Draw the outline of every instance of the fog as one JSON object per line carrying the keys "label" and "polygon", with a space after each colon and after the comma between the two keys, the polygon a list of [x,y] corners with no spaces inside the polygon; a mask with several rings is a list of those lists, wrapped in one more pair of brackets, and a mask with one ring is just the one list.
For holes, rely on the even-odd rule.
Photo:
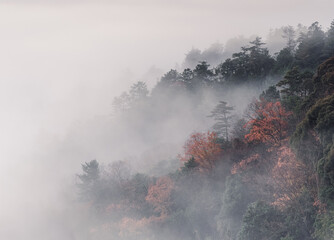
{"label": "fog", "polygon": [[[85,225],[75,204],[76,198],[74,187],[76,179],[75,174],[81,171],[81,163],[96,159],[104,163],[130,158],[137,162],[146,157],[153,148],[162,148],[161,152],[151,158],[175,158],[185,140],[191,132],[210,129],[210,121],[206,121],[210,110],[218,100],[232,99],[231,103],[241,113],[247,102],[261,90],[239,92],[220,98],[207,98],[196,113],[174,113],[171,118],[150,128],[148,133],[141,129],[137,132],[135,123],[131,132],[113,115],[112,100],[140,79],[152,89],[158,79],[171,68],[181,68],[187,54],[193,47],[204,51],[217,41],[230,47],[232,53],[235,47],[229,39],[248,39],[255,34],[265,38],[270,30],[286,25],[309,24],[318,20],[326,29],[332,19],[333,0],[311,1],[242,1],[153,1],[147,0],[139,1],[38,1],[0,0],[0,81],[1,133],[0,138],[1,148],[0,188],[2,192],[0,200],[0,239],[80,239],[80,227]],[[190,121],[196,114],[198,121]],[[148,116],[141,121],[151,121]],[[188,106],[186,102],[182,102],[185,106],[180,112]]]}

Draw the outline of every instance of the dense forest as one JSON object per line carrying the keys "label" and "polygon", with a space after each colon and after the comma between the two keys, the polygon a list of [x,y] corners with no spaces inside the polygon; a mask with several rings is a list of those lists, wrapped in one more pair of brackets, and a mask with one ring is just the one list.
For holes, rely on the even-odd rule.
{"label": "dense forest", "polygon": [[[204,59],[191,68],[173,69],[165,73],[150,92],[144,82],[137,82],[127,91],[115,98],[113,102],[113,115],[123,120],[131,131],[135,129],[154,142],[157,135],[146,135],[146,131],[159,132],[161,122],[173,120],[163,134],[178,135],[173,126],[177,124],[177,116],[186,116],[190,127],[193,119],[198,118],[200,122],[213,123],[210,129],[195,129],[183,146],[183,151],[172,160],[155,164],[154,169],[147,163],[140,167],[133,167],[131,162],[114,160],[108,165],[104,165],[95,160],[82,163],[82,172],[77,174],[78,202],[87,219],[87,239],[198,239],[205,240],[228,239],[249,240],[255,239],[288,240],[334,239],[334,20],[328,30],[323,30],[318,22],[299,32],[291,26],[282,28],[286,46],[272,55],[261,38],[256,37],[240,49],[211,67],[209,59]],[[244,98],[249,89],[258,89],[260,94],[251,98]],[[209,99],[215,103],[213,107],[207,103]],[[203,116],[204,108],[209,113]],[[153,171],[142,171],[146,167]]]}

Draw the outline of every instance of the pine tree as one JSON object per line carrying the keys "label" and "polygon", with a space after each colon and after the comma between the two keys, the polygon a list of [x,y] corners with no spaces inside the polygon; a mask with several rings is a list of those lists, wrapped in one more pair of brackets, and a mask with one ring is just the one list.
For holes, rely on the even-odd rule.
{"label": "pine tree", "polygon": [[228,141],[229,129],[231,125],[230,121],[231,119],[231,112],[235,109],[231,106],[228,106],[227,102],[221,101],[220,101],[218,105],[211,111],[211,115],[209,115],[209,117],[213,117],[216,122],[213,126],[213,129],[220,135],[224,137],[226,141]]}

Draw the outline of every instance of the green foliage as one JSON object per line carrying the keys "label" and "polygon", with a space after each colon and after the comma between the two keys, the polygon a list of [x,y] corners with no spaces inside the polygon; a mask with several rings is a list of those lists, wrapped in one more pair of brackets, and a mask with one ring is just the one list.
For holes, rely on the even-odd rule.
{"label": "green foliage", "polygon": [[[307,113],[304,121],[299,124],[296,131],[292,137],[291,142],[299,152],[305,155],[305,151],[309,151],[311,148],[313,153],[316,152],[313,147],[317,141],[321,144],[322,152],[318,153],[311,161],[316,162],[321,186],[321,196],[323,201],[333,207],[334,193],[334,137],[334,94],[317,101]],[[320,136],[318,141],[311,132],[314,131]],[[308,139],[314,139],[315,141],[313,145],[309,145]],[[308,147],[305,143],[307,143]]]}
{"label": "green foliage", "polygon": [[296,199],[283,211],[284,217],[284,226],[281,228],[284,232],[285,236],[289,236],[294,239],[312,240],[313,239],[312,235],[314,231],[313,225],[315,221],[316,213],[317,208],[313,205],[314,201],[313,197],[310,195],[309,191],[306,190]]}
{"label": "green foliage", "polygon": [[297,65],[305,69],[313,69],[317,67],[321,62],[325,60],[323,55],[323,51],[325,44],[325,34],[322,30],[318,22],[314,22],[308,29],[307,33],[302,33],[299,39],[299,44],[295,54]]}
{"label": "green foliage", "polygon": [[261,95],[260,93],[260,99],[263,99],[267,101],[268,102],[276,102],[280,100],[280,94],[276,87],[274,86],[270,86],[267,90],[263,91]]}
{"label": "green foliage", "polygon": [[83,183],[88,184],[99,179],[100,174],[99,163],[95,160],[91,160],[90,162],[82,164],[82,169],[84,173],[85,174],[78,175],[78,176],[82,182]]}
{"label": "green foliage", "polygon": [[294,56],[291,49],[288,47],[286,47],[279,52],[276,57],[276,61],[274,69],[275,72],[280,73],[284,73],[284,72],[292,67],[294,62]]}
{"label": "green foliage", "polygon": [[314,237],[319,240],[334,240],[334,211],[328,211],[330,212],[319,214],[318,216],[315,223],[315,228]]}
{"label": "green foliage", "polygon": [[83,174],[78,174],[77,177],[79,178],[80,182],[77,184],[81,191],[81,195],[85,197],[92,198],[95,192],[94,189],[96,185],[96,184],[100,177],[100,173],[99,164],[96,160],[92,160],[92,161],[82,164],[82,168]]}
{"label": "green foliage", "polygon": [[283,96],[281,101],[284,108],[288,110],[288,111],[292,111],[294,115],[297,119],[300,119],[300,117],[303,117],[304,113],[303,104],[304,102],[301,97],[293,95],[291,96]]}
{"label": "green foliage", "polygon": [[[116,111],[134,110],[125,116],[134,116],[144,110],[147,117],[164,120],[176,106],[167,104],[171,98],[181,99],[176,103],[191,102],[193,107],[201,103],[209,88],[213,88],[220,95],[220,89],[245,82],[262,84],[265,80],[286,73],[277,86],[271,86],[259,96],[267,102],[276,102],[280,100],[286,109],[294,112],[295,117],[287,122],[291,130],[300,121],[291,139],[291,143],[306,169],[305,186],[291,199],[287,197],[286,204],[277,208],[271,204],[278,193],[274,186],[271,168],[277,159],[278,149],[274,145],[269,149],[264,144],[250,145],[244,139],[250,129],[244,128],[246,122],[243,118],[237,121],[232,132],[234,139],[229,141],[230,114],[234,107],[228,107],[226,102],[220,102],[211,113],[216,122],[214,127],[221,136],[215,140],[215,144],[219,144],[218,148],[224,152],[210,170],[210,174],[203,174],[193,155],[187,156],[184,166],[173,174],[166,173],[171,169],[162,161],[155,165],[155,175],[168,175],[173,183],[173,190],[169,198],[170,208],[166,214],[159,216],[147,201],[148,190],[155,178],[140,174],[124,176],[120,171],[114,173],[102,170],[96,160],[82,164],[82,174],[77,175],[79,180],[78,187],[82,198],[101,210],[106,212],[103,221],[112,219],[115,229],[124,217],[129,218],[136,225],[154,229],[154,236],[159,237],[165,233],[172,239],[185,239],[294,240],[332,240],[334,233],[334,57],[329,59],[319,66],[315,75],[311,72],[324,59],[334,54],[334,20],[326,35],[315,22],[299,39],[299,46],[295,41],[295,33],[292,27],[284,28],[284,36],[287,40],[287,46],[273,58],[259,37],[217,67],[212,69],[207,62],[195,60],[201,53],[195,50],[187,54],[187,60],[193,69],[186,68],[181,72],[171,70],[165,74],[157,84],[150,95],[145,83],[139,82],[114,100],[113,105]],[[257,165],[249,171],[242,169],[235,174],[231,175],[231,165],[238,162],[247,165],[253,153],[258,153]],[[203,162],[209,158],[205,156],[208,149],[204,149],[200,152]],[[152,109],[161,109],[165,111],[159,111],[159,116],[155,116]],[[131,118],[135,123],[136,129],[141,129],[136,118]],[[269,160],[271,164],[261,165],[261,160]],[[141,126],[147,126],[146,117]],[[110,235],[111,239],[119,237]],[[121,170],[120,165],[116,170]]]}
{"label": "green foliage", "polygon": [[282,226],[284,221],[282,213],[276,209],[272,206],[264,202],[258,201],[249,205],[243,219],[242,227],[238,237],[239,240],[280,240],[284,236],[282,230]]}
{"label": "green foliage", "polygon": [[232,59],[228,59],[218,67],[217,71],[221,74],[223,78],[230,82],[236,83],[243,82],[249,80],[263,80],[270,72],[274,66],[275,60],[270,56],[267,48],[263,48],[264,43],[262,42],[260,37],[257,37],[254,41],[250,42],[251,46],[246,46],[241,48],[241,52],[233,54]]}
{"label": "green foliage", "polygon": [[264,202],[258,201],[249,205],[247,210],[243,218],[243,222],[241,230],[238,236],[238,240],[268,240],[296,239],[311,240],[312,238],[313,228],[313,224],[315,220],[315,208],[313,205],[313,200],[307,191],[306,191],[287,208],[282,211]]}
{"label": "green foliage", "polygon": [[189,173],[193,171],[196,167],[198,167],[199,164],[196,162],[194,157],[191,157],[188,161],[184,163],[184,167],[181,168],[181,172],[184,173]]}
{"label": "green foliage", "polygon": [[246,210],[248,205],[252,202],[256,201],[257,197],[255,192],[252,192],[247,184],[243,183],[241,175],[236,174],[235,175],[229,176],[226,181],[226,186],[225,190],[223,194],[222,202],[222,206],[220,211],[216,218],[217,218],[217,229],[219,234],[222,239],[235,239],[240,229],[242,222],[242,218]]}
{"label": "green foliage", "polygon": [[305,106],[309,108],[318,100],[333,93],[334,93],[334,57],[332,57],[321,64],[318,68],[314,78],[313,79],[313,88],[314,90],[305,103]]}
{"label": "green foliage", "polygon": [[333,20],[329,29],[327,32],[327,37],[325,43],[324,52],[324,56],[327,58],[333,57],[334,55],[334,20]]}
{"label": "green foliage", "polygon": [[301,72],[298,67],[294,67],[285,74],[284,79],[277,83],[277,86],[282,88],[281,93],[287,96],[297,96],[303,99],[310,94],[313,90],[312,80],[313,74],[312,72],[306,71]]}

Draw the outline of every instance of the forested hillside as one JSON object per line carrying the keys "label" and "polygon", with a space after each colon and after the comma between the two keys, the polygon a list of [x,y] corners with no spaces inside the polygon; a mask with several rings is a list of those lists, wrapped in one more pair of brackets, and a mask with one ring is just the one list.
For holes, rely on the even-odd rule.
{"label": "forested hillside", "polygon": [[[329,30],[323,30],[317,22],[308,27],[307,31],[297,34],[293,27],[285,27],[286,46],[273,55],[259,36],[213,68],[204,59],[193,68],[186,68],[181,71],[170,69],[150,92],[144,82],[139,82],[113,100],[113,114],[123,120],[129,129],[139,131],[146,140],[155,141],[159,131],[166,135],[177,136],[178,117],[191,128],[195,117],[202,126],[214,123],[205,131],[195,129],[183,146],[183,151],[173,160],[162,162],[146,162],[139,168],[132,166],[133,163],[116,159],[107,166],[100,164],[98,159],[83,163],[82,172],[77,174],[78,201],[83,211],[87,211],[87,239],[148,239],[253,240],[309,240],[313,239],[324,240],[334,239],[334,20]],[[246,97],[247,92],[256,92],[251,89],[262,89],[256,98]],[[208,110],[209,114],[202,116],[203,109]],[[144,172],[143,167],[151,170]]]}

